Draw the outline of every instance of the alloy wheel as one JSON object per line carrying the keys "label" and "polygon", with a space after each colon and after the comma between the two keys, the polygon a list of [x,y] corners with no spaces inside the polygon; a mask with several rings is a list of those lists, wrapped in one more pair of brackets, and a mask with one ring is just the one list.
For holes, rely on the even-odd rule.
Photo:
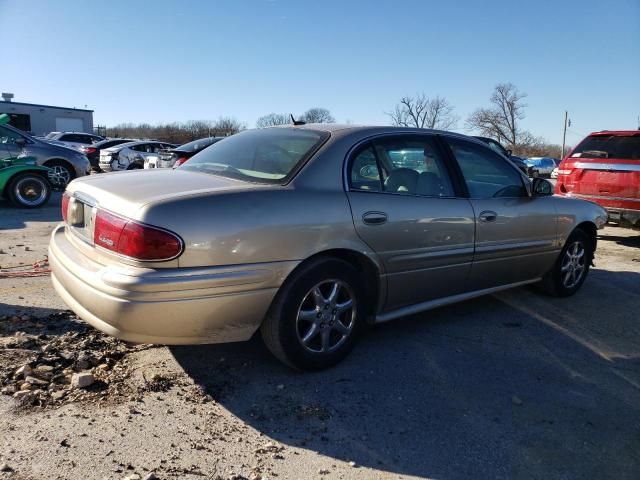
{"label": "alloy wheel", "polygon": [[307,292],[298,309],[296,327],[298,339],[303,347],[308,351],[315,353],[330,353],[339,348],[347,339],[353,330],[356,318],[356,305],[354,292],[348,284],[340,280],[331,279],[317,284]]}
{"label": "alloy wheel", "polygon": [[585,249],[583,243],[577,240],[568,247],[563,258],[561,269],[561,276],[564,287],[570,289],[576,286],[582,278],[586,269],[586,260]]}
{"label": "alloy wheel", "polygon": [[68,169],[63,166],[59,165],[55,165],[50,168],[48,175],[48,177],[52,184],[57,186],[62,187],[66,186],[71,180],[71,174]]}

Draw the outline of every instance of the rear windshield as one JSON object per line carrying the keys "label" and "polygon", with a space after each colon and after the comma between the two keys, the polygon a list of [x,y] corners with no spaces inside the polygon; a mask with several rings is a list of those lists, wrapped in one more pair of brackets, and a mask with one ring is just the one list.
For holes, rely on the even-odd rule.
{"label": "rear windshield", "polygon": [[636,136],[593,135],[586,138],[575,148],[571,155],[571,158],[608,158],[623,159],[640,160],[640,135]]}
{"label": "rear windshield", "polygon": [[210,137],[208,138],[199,139],[188,143],[181,145],[175,149],[180,151],[187,152],[197,152],[221,139],[214,137]]}
{"label": "rear windshield", "polygon": [[295,173],[296,167],[308,159],[311,154],[329,137],[329,133],[308,130],[288,128],[270,128],[245,131],[224,139],[216,143],[197,154],[178,169],[196,171],[261,183],[280,183]]}

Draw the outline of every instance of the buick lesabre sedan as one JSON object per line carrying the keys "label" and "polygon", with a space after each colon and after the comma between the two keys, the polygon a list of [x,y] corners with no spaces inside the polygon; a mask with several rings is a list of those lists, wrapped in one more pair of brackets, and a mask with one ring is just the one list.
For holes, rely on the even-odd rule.
{"label": "buick lesabre sedan", "polygon": [[407,128],[304,125],[244,131],[214,144],[177,169],[125,172],[79,179],[69,184],[62,203],[64,221],[52,234],[49,253],[54,287],[67,304],[84,320],[104,332],[135,343],[192,344],[248,340],[258,329],[272,354],[290,366],[310,370],[330,367],[345,356],[368,324],[385,321],[516,286],[537,283],[551,295],[572,296],[586,279],[596,246],[596,230],[606,222],[606,211],[591,202],[552,196],[550,183],[540,178],[530,182],[512,162],[476,139],[452,133]]}

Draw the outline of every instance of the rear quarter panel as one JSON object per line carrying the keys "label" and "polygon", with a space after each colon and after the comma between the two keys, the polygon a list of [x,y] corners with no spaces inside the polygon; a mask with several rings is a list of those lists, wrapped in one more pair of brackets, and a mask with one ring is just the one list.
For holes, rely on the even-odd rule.
{"label": "rear quarter panel", "polygon": [[269,188],[255,191],[229,192],[199,196],[186,197],[144,206],[139,213],[140,219],[150,224],[162,226],[180,235],[185,244],[185,252],[177,259],[181,267],[254,263],[302,260],[322,251],[338,248],[344,248],[372,254],[356,235],[346,195],[343,191],[298,190],[290,186]]}

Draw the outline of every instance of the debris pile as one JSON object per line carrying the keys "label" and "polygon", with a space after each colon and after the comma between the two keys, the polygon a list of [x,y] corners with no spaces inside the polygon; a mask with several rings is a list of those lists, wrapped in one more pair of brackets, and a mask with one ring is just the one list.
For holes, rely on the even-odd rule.
{"label": "debris pile", "polygon": [[131,345],[108,336],[78,321],[72,311],[54,313],[45,318],[37,318],[26,315],[0,317],[0,393],[14,397],[24,406],[52,406],[74,401],[104,402],[108,400],[115,401],[120,397],[124,398],[132,393],[132,387],[124,380],[131,374],[126,354],[148,348],[144,345]]}

